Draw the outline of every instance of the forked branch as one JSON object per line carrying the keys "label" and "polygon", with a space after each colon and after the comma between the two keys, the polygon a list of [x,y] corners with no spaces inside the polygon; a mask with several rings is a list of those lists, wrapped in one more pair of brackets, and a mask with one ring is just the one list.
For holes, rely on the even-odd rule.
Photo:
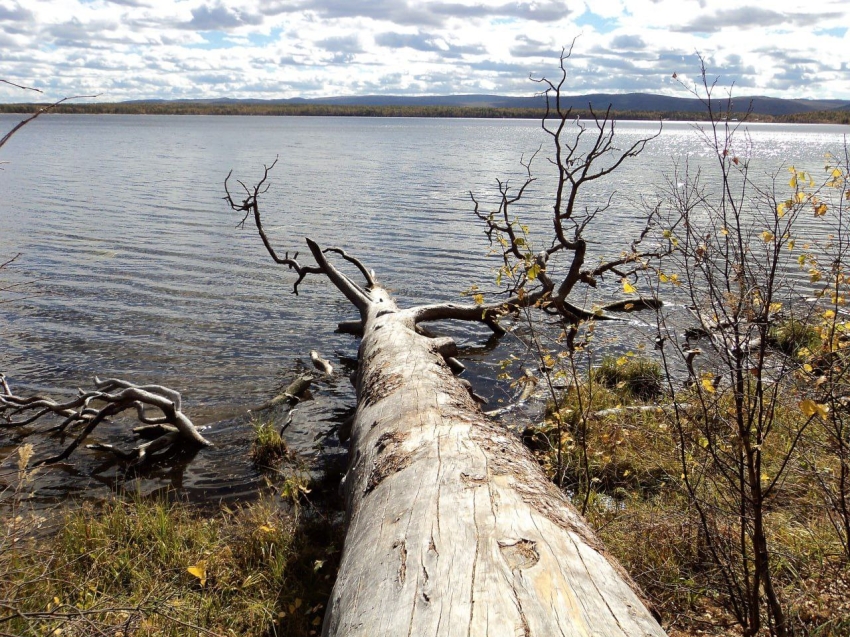
{"label": "forked branch", "polygon": [[[493,247],[498,243],[503,263],[502,272],[510,282],[505,290],[516,298],[505,303],[510,307],[516,306],[516,300],[525,305],[540,303],[547,311],[560,314],[566,321],[582,320],[596,315],[572,304],[566,300],[577,284],[596,287],[599,279],[609,273],[624,279],[633,277],[646,268],[649,261],[663,255],[664,248],[643,249],[642,243],[650,233],[652,219],[648,216],[641,232],[618,257],[586,267],[588,243],[584,233],[595,219],[610,208],[614,195],[613,191],[600,205],[582,205],[583,194],[588,184],[613,173],[628,159],[638,156],[660,132],[640,139],[622,149],[616,145],[615,125],[610,106],[601,116],[590,107],[591,118],[589,125],[573,115],[572,107],[563,104],[562,95],[567,78],[566,61],[572,53],[572,45],[560,55],[560,74],[556,80],[531,78],[543,85],[546,108],[541,126],[554,142],[554,156],[548,160],[557,170],[557,182],[550,217],[554,234],[541,244],[548,246],[533,252],[530,230],[508,211],[523,198],[527,188],[534,182],[530,162],[520,161],[526,174],[519,189],[512,193],[506,182],[498,181],[498,205],[492,212],[484,213],[473,194],[474,214],[485,223],[485,233]],[[555,281],[555,263],[563,273]]]}
{"label": "forked branch", "polygon": [[[253,217],[256,228],[267,251],[275,262],[295,271],[298,276],[293,287],[293,293],[298,296],[298,286],[308,274],[326,274],[356,307],[363,312],[368,303],[369,291],[375,284],[374,274],[366,268],[364,264],[341,249],[334,247],[323,249],[308,238],[307,243],[318,265],[314,266],[303,266],[297,260],[299,252],[295,252],[291,258],[288,251],[283,258],[279,256],[265,231],[262,221],[258,199],[269,190],[269,186],[267,182],[269,173],[279,161],[277,157],[271,165],[264,165],[264,174],[258,183],[249,189],[243,181],[237,180],[247,196],[240,202],[235,201],[228,185],[232,170],[227,175],[224,184],[226,194],[224,198],[233,210],[244,215],[236,227],[243,228],[249,216]],[[366,279],[366,289],[356,283],[329,263],[325,257],[325,252],[335,252],[357,267]]]}
{"label": "forked branch", "polygon": [[197,446],[211,446],[210,442],[205,439],[181,409],[181,395],[174,390],[158,385],[137,385],[121,379],[95,379],[95,389],[85,391],[81,389],[75,398],[62,402],[43,396],[22,397],[13,392],[4,375],[0,374],[0,428],[21,428],[52,418],[61,420],[41,433],[62,432],[72,428],[82,427],[71,444],[59,454],[39,461],[37,465],[52,464],[68,458],[80,444],[84,442],[100,423],[129,410],[135,411],[137,418],[144,425],[133,430],[136,434],[154,439],[126,452],[101,444],[88,446],[95,449],[107,450],[123,458],[142,462],[153,453],[175,444],[187,444]]}

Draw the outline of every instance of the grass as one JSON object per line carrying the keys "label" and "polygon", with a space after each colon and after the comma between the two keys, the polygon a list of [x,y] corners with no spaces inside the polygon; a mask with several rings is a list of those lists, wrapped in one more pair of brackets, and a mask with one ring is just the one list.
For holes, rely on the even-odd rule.
{"label": "grass", "polygon": [[603,358],[600,365],[593,370],[592,377],[595,382],[609,389],[618,389],[627,396],[641,400],[650,400],[660,396],[662,388],[662,377],[660,365],[645,356],[627,356],[620,357],[608,356]]}
{"label": "grass", "polygon": [[771,327],[769,331],[769,338],[772,344],[788,356],[795,356],[804,348],[812,352],[816,351],[821,344],[820,330],[815,326],[803,320],[793,318],[789,318]]}
{"label": "grass", "polygon": [[277,427],[272,421],[260,420],[254,420],[252,424],[255,436],[251,451],[251,459],[257,467],[265,471],[274,471],[280,467],[282,460],[288,456],[288,448]]}
{"label": "grass", "polygon": [[45,534],[45,519],[19,513],[7,523],[0,540],[0,633],[20,635],[108,635],[173,636],[192,634],[286,636],[298,637],[319,634],[325,603],[329,596],[341,543],[339,527],[316,515],[299,515],[279,499],[269,496],[249,504],[203,512],[185,503],[141,498],[114,498],[98,504],[88,502],[63,514],[57,525]]}

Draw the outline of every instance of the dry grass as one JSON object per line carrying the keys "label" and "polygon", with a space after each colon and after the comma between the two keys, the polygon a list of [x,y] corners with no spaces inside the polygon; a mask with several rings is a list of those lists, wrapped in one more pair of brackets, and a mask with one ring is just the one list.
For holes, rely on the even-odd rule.
{"label": "dry grass", "polygon": [[157,500],[115,498],[99,504],[88,503],[67,512],[45,533],[47,521],[36,516],[19,514],[7,521],[0,540],[0,634],[29,635],[184,635],[188,634],[305,636],[319,634],[324,605],[330,593],[339,546],[339,530],[319,519],[308,520],[269,496],[256,502],[206,513],[188,505]]}
{"label": "dry grass", "polygon": [[[561,453],[569,468],[565,488],[579,504],[585,502],[582,490],[589,480],[579,470],[584,456],[588,459],[591,492],[588,498],[587,519],[596,528],[601,540],[637,581],[660,612],[670,635],[741,635],[732,616],[725,607],[721,577],[707,552],[700,521],[682,483],[681,454],[682,439],[676,434],[669,405],[647,410],[622,409],[646,404],[629,397],[633,392],[620,382],[612,384],[589,381],[593,384],[573,387],[563,395]],[[821,449],[821,427],[806,428],[799,452],[794,454],[772,499],[766,517],[772,568],[782,601],[798,635],[845,637],[850,633],[850,570],[827,514],[826,505],[804,459]],[[806,419],[797,404],[796,394],[789,392],[776,408],[776,429],[764,448],[765,476],[775,475],[791,436]],[[557,429],[550,421],[536,441],[546,440],[554,444],[536,451],[541,464],[555,476]],[[686,445],[700,445],[700,430],[695,423]],[[734,542],[734,525],[716,531]],[[578,427],[583,426],[587,455],[582,453]],[[718,415],[729,408],[719,396],[716,407]],[[685,448],[691,460],[700,456],[692,446]],[[819,469],[828,473],[832,469],[824,458]],[[693,399],[697,394],[681,393],[678,400]],[[605,409],[617,411],[601,417],[594,414]],[[723,494],[704,494],[720,502]],[[721,486],[705,481],[705,490]]]}

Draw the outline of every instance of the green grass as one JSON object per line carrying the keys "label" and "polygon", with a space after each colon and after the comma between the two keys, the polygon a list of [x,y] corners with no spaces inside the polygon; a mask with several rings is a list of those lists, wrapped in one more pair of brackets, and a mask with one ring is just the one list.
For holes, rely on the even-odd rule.
{"label": "green grass", "polygon": [[656,398],[661,394],[662,386],[662,377],[660,365],[656,362],[648,358],[640,356],[625,356],[621,357],[607,356],[602,359],[601,364],[592,370],[592,379],[605,387],[618,390],[627,396],[646,401]]}
{"label": "green grass", "polygon": [[820,332],[817,327],[799,319],[790,318],[776,324],[770,328],[769,333],[770,342],[781,351],[787,355],[794,356],[804,348],[814,353],[821,345]]}
{"label": "green grass", "polygon": [[265,471],[273,471],[277,470],[288,453],[288,448],[278,429],[272,421],[254,421],[252,424],[255,435],[251,452],[251,459],[257,467]]}
{"label": "green grass", "polygon": [[204,513],[184,503],[171,503],[160,500],[115,498],[99,504],[87,503],[66,513],[52,532],[44,534],[44,520],[20,514],[8,522],[0,539],[0,633],[20,635],[79,635],[104,634],[181,636],[189,634],[306,636],[317,634],[331,588],[340,545],[339,529],[319,518],[299,517],[279,499],[267,498],[248,504]]}

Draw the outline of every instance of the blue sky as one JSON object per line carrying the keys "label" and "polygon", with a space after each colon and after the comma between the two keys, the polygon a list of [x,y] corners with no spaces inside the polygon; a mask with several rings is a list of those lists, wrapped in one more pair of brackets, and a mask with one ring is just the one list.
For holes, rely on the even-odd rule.
{"label": "blue sky", "polygon": [[[367,94],[436,94],[483,93],[530,95],[539,87],[527,78],[555,72],[559,50],[578,36],[569,66],[569,92],[647,92],[687,95],[672,73],[687,84],[699,76],[697,53],[703,55],[710,73],[727,85],[734,82],[736,95],[850,99],[850,1],[826,0],[816,3],[776,0],[770,3],[736,4],[706,0],[571,1],[531,0],[0,0],[0,78],[44,89],[47,100],[73,94],[101,94],[100,100],[214,98],[272,98]],[[46,97],[0,85],[0,101],[42,100]]]}

